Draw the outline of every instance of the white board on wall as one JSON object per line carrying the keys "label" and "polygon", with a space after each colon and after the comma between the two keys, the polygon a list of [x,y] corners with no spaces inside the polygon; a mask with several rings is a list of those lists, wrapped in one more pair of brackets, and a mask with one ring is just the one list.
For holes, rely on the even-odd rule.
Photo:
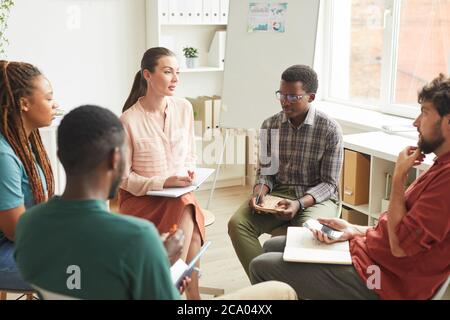
{"label": "white board on wall", "polygon": [[[227,45],[225,59],[224,81],[222,98],[223,104],[220,126],[226,128],[259,128],[262,122],[267,118],[281,110],[280,104],[275,97],[275,91],[279,89],[281,74],[287,67],[296,64],[304,64],[313,67],[320,0],[241,1],[232,0],[230,4],[227,34]],[[286,22],[286,29],[284,33],[262,32],[247,33],[249,2],[280,3],[287,3]]]}

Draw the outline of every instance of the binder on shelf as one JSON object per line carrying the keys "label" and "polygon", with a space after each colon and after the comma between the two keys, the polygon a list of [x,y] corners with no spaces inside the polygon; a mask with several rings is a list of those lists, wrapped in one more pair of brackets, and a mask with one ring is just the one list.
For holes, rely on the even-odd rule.
{"label": "binder on shelf", "polygon": [[190,24],[201,24],[202,22],[203,8],[203,0],[186,0],[187,6],[187,23]]}
{"label": "binder on shelf", "polygon": [[226,40],[226,31],[216,31],[210,46],[208,54],[208,65],[213,67],[217,67],[221,69],[225,68],[224,67],[225,52]]}
{"label": "binder on shelf", "polygon": [[220,0],[208,0],[211,1],[211,23],[215,24],[219,24],[220,22]]}
{"label": "binder on shelf", "polygon": [[169,21],[169,2],[166,0],[158,0],[159,16],[161,25],[162,24],[167,24]]}
{"label": "binder on shelf", "polygon": [[220,21],[219,19],[220,24],[227,24],[228,22],[229,1],[230,0],[220,0]]}
{"label": "binder on shelf", "polygon": [[195,124],[195,136],[202,136],[206,140],[211,139],[212,135],[212,127],[213,101],[211,97],[205,96],[195,98],[191,98],[187,97],[186,99],[191,102],[193,107]]}
{"label": "binder on shelf", "polygon": [[212,24],[212,0],[203,0],[203,14],[202,23],[205,24]]}
{"label": "binder on shelf", "polygon": [[213,136],[217,136],[221,134],[220,128],[219,123],[220,125],[220,117],[222,104],[221,97],[219,96],[213,96],[213,104],[212,110],[213,108],[212,117],[212,122]]}
{"label": "binder on shelf", "polygon": [[166,1],[168,2],[169,12],[169,21],[167,21],[171,24],[183,24],[187,23],[188,9],[188,3],[184,0],[169,0],[171,1]]}

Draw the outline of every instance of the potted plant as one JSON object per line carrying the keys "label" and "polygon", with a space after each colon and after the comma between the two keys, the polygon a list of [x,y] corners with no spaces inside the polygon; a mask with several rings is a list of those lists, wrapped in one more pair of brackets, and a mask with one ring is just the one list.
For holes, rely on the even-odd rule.
{"label": "potted plant", "polygon": [[14,0],[1,0],[0,7],[0,58],[5,58],[6,56],[6,49],[8,44],[8,40],[5,34],[8,26],[7,23],[9,17],[10,11],[10,10],[14,4]]}
{"label": "potted plant", "polygon": [[184,47],[183,50],[184,55],[186,59],[186,67],[189,68],[193,68],[197,67],[198,55],[198,49],[193,47]]}

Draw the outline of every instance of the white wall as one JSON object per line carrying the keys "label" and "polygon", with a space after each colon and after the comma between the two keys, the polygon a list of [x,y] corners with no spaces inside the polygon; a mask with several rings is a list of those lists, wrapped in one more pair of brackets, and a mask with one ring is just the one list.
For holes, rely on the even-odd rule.
{"label": "white wall", "polygon": [[8,59],[30,62],[39,67],[52,83],[56,99],[64,109],[69,110],[81,104],[90,103],[106,107],[119,114],[125,100],[129,93],[134,75],[139,69],[141,58],[146,48],[145,0],[16,0],[10,16],[8,32],[7,33],[10,43],[8,50]]}

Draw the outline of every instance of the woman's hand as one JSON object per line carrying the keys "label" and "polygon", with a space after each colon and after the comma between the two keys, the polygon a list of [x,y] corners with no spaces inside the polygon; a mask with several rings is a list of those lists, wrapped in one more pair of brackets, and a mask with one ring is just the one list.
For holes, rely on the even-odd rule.
{"label": "woman's hand", "polygon": [[188,186],[192,184],[193,179],[188,176],[171,176],[167,178],[163,186],[164,188],[177,187],[184,187]]}

